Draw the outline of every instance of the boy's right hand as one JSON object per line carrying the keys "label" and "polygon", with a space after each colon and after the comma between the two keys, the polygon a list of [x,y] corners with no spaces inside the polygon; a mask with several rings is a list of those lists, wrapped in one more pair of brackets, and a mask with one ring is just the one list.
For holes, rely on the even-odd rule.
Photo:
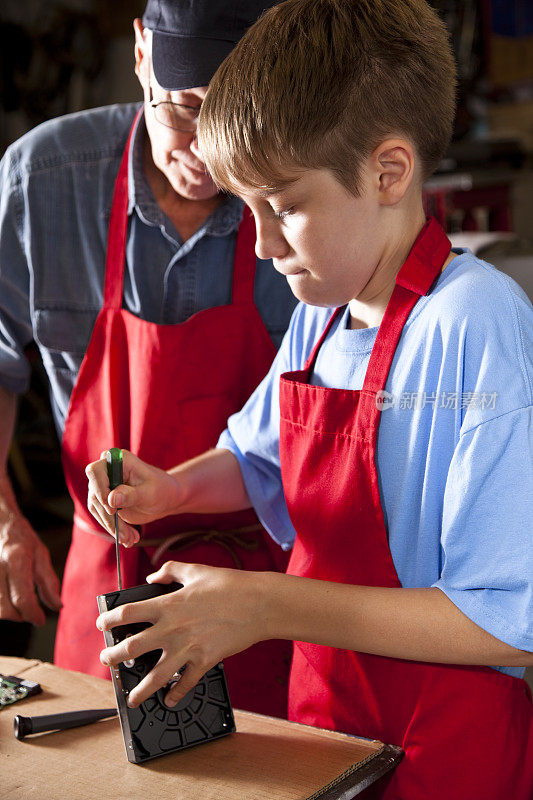
{"label": "boy's right hand", "polygon": [[128,548],[139,541],[140,534],[132,525],[141,525],[166,516],[174,512],[180,504],[180,492],[176,480],[163,470],[146,463],[127,450],[123,450],[123,477],[124,483],[110,492],[107,471],[106,450],[101,455],[100,460],[93,462],[86,467],[86,474],[89,481],[87,506],[92,515],[114,537],[114,516],[117,511],[122,522],[120,526],[120,542]]}

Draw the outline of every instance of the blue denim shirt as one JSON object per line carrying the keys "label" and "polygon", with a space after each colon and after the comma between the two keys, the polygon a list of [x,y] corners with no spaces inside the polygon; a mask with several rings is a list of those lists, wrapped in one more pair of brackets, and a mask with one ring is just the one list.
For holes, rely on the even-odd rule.
{"label": "blue denim shirt", "polygon": [[[41,124],[8,148],[0,166],[0,385],[16,394],[26,390],[31,370],[23,350],[33,339],[39,347],[50,384],[53,414],[59,433],[63,430],[69,399],[99,311],[102,305],[107,233],[114,183],[125,144],[138,104],[112,106],[73,114]],[[186,243],[158,206],[142,170],[142,151],[146,129],[142,116],[133,137],[129,167],[129,219],[123,306],[142,319],[160,324],[179,324],[199,310],[231,302],[233,257],[243,203],[233,196],[225,199]],[[284,277],[275,272],[271,262],[258,259],[255,286],[255,302],[275,345],[279,346],[296,303]]]}

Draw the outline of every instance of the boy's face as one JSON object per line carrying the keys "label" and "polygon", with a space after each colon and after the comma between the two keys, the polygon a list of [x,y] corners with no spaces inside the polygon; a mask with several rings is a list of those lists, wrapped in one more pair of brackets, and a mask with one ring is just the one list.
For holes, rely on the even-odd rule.
{"label": "boy's face", "polygon": [[386,253],[386,232],[381,224],[378,184],[368,175],[362,177],[361,196],[355,197],[340,184],[328,169],[305,170],[299,178],[285,189],[267,196],[254,189],[239,186],[239,194],[252,210],[255,218],[257,233],[256,253],[261,259],[271,258],[277,271],[285,275],[292,291],[298,299],[312,305],[330,307],[343,305],[354,299],[361,301],[371,300],[380,283],[373,280]]}

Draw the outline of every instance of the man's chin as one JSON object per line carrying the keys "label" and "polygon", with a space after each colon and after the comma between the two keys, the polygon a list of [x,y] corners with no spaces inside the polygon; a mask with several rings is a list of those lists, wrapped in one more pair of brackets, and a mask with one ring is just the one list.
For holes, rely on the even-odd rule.
{"label": "man's chin", "polygon": [[213,182],[209,179],[197,182],[185,181],[180,175],[180,179],[170,180],[170,183],[175,192],[182,197],[189,200],[207,200],[214,199],[219,193],[217,188]]}

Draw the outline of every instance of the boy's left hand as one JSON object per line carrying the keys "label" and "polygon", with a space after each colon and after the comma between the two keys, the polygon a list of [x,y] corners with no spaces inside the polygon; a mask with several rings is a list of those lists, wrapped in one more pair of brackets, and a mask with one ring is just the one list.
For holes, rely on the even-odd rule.
{"label": "boy's left hand", "polygon": [[119,625],[148,622],[152,626],[101,652],[100,659],[104,665],[117,665],[126,660],[134,659],[146,652],[157,649],[163,651],[157,664],[129,695],[128,704],[134,708],[169,682],[182,666],[187,666],[179,682],[172,685],[165,697],[166,704],[174,705],[197,684],[204,674],[222,659],[245,649],[269,635],[263,630],[264,616],[261,612],[261,576],[266,574],[177,562],[166,562],[160,570],[148,576],[147,582],[167,584],[176,581],[183,584],[183,588],[175,592],[144,601],[123,605],[100,615],[96,623],[100,630],[109,630]]}

